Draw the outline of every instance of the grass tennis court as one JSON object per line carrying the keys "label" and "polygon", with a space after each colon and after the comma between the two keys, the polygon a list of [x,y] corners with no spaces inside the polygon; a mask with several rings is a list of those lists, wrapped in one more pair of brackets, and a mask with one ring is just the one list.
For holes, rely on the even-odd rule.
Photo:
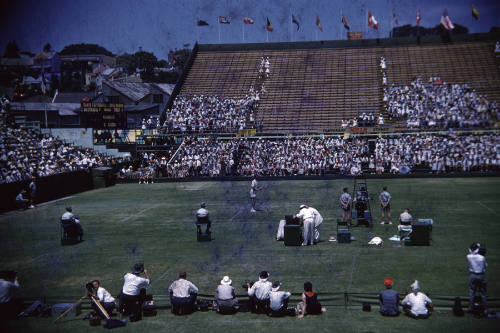
{"label": "grass tennis court", "polygon": [[[82,193],[64,200],[40,206],[33,210],[11,212],[0,216],[1,268],[19,270],[20,289],[18,295],[23,297],[62,296],[69,301],[77,301],[85,292],[84,285],[89,280],[99,278],[103,287],[116,296],[121,289],[123,276],[135,262],[144,262],[152,278],[152,284],[147,293],[166,294],[169,285],[181,270],[187,271],[189,280],[198,286],[201,294],[213,294],[222,276],[229,275],[238,294],[244,294],[241,284],[248,280],[255,281],[260,270],[269,270],[271,281],[281,280],[283,290],[300,293],[305,280],[310,280],[329,311],[320,317],[292,318],[274,318],[246,313],[229,316],[198,312],[190,316],[176,317],[167,309],[160,309],[156,317],[145,318],[137,323],[128,323],[123,332],[177,331],[184,332],[217,331],[228,329],[235,331],[336,331],[357,332],[440,331],[445,332],[496,331],[500,324],[497,319],[475,319],[470,314],[458,319],[448,310],[438,308],[429,320],[416,321],[402,315],[396,318],[384,318],[378,314],[378,306],[368,313],[355,306],[346,309],[321,293],[368,293],[376,295],[383,287],[383,278],[390,275],[395,281],[394,288],[403,295],[415,279],[420,280],[422,291],[430,295],[466,296],[468,292],[467,247],[474,240],[487,246],[488,276],[488,296],[500,297],[500,284],[496,278],[500,275],[500,178],[426,178],[412,179],[368,180],[374,224],[372,235],[366,227],[351,229],[356,241],[346,244],[330,243],[328,239],[336,230],[336,219],[342,215],[337,201],[343,187],[347,186],[352,194],[353,180],[260,181],[264,188],[258,195],[258,213],[250,213],[249,190],[250,182],[188,182],[145,185],[122,184],[109,188]],[[427,247],[396,247],[388,238],[397,233],[397,224],[383,226],[379,224],[379,206],[376,197],[385,184],[393,198],[391,204],[394,223],[404,207],[410,207],[414,218],[433,218],[432,246]],[[296,213],[301,202],[317,208],[325,219],[322,228],[322,243],[313,247],[284,247],[282,242],[275,241],[277,225],[284,215]],[[81,316],[53,325],[51,318],[30,318],[2,324],[12,331],[65,332],[96,331]],[[71,205],[75,214],[79,215],[85,231],[84,242],[73,246],[60,246],[59,219],[66,205]],[[201,201],[206,201],[211,216],[214,241],[207,243],[197,243],[193,216]],[[372,236],[380,236],[386,241],[382,247],[371,247],[367,243]],[[296,305],[297,295],[290,304]]]}

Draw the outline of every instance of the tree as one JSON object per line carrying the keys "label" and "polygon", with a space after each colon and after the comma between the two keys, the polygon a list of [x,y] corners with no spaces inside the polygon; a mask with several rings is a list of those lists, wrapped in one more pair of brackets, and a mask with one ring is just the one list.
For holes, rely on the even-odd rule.
{"label": "tree", "polygon": [[82,43],[80,44],[71,44],[64,47],[60,54],[63,55],[86,54],[101,54],[106,55],[114,58],[114,54],[105,48],[99,45],[95,44],[92,44]]}
{"label": "tree", "polygon": [[152,53],[143,51],[140,51],[133,54],[126,53],[117,57],[117,65],[126,68],[129,73],[135,72],[136,68],[148,72],[152,72],[154,68],[158,66],[158,60],[156,56]]}
{"label": "tree", "polygon": [[43,52],[48,52],[52,51],[52,47],[50,43],[46,43],[43,48]]}
{"label": "tree", "polygon": [[[446,32],[443,26],[439,24],[432,28],[425,28],[421,26],[412,26],[408,24],[403,26],[395,27],[392,30],[391,37],[412,37],[423,36],[438,35],[442,35]],[[455,23],[455,29],[453,29],[452,34],[466,34],[470,31],[468,28],[459,24]]]}
{"label": "tree", "polygon": [[4,57],[9,58],[20,58],[19,53],[19,48],[15,40],[7,43],[4,53]]}

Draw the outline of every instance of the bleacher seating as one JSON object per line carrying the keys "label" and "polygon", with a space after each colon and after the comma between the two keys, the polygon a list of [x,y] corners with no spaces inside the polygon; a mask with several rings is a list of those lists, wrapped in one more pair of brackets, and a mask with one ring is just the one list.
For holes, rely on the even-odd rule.
{"label": "bleacher seating", "polygon": [[[256,86],[259,81],[259,66],[261,57],[269,57],[271,65],[270,77],[264,80],[266,91],[261,97],[256,113],[256,123],[263,122],[263,133],[292,133],[340,131],[342,119],[352,119],[362,112],[383,113],[385,119],[389,119],[382,108],[382,76],[379,66],[380,56],[387,58],[387,71],[388,84],[407,84],[416,76],[426,77],[439,76],[446,82],[455,83],[467,83],[481,94],[487,94],[489,100],[500,100],[500,73],[497,68],[498,64],[493,52],[495,42],[465,42],[467,43],[376,47],[295,49],[234,51],[199,51],[180,91],[181,96],[192,96],[196,94],[213,95],[223,97],[244,97],[252,85]],[[398,123],[386,122],[385,127],[405,127]]]}

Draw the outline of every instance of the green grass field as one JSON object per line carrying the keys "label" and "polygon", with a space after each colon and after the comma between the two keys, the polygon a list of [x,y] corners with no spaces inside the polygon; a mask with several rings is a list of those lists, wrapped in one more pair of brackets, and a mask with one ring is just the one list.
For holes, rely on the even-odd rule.
{"label": "green grass field", "polygon": [[[419,280],[423,289],[431,298],[435,295],[468,295],[467,247],[473,241],[478,241],[488,246],[488,295],[498,298],[500,294],[500,256],[500,178],[456,178],[438,179],[421,179],[368,180],[368,190],[375,199],[383,186],[387,185],[393,197],[391,205],[395,222],[403,208],[410,207],[414,218],[434,218],[433,241],[430,247],[396,247],[388,238],[397,233],[397,224],[384,226],[379,224],[379,208],[376,199],[371,202],[374,219],[373,235],[364,227],[351,229],[356,240],[349,244],[330,243],[326,240],[336,231],[336,219],[342,215],[337,200],[344,185],[352,190],[353,180],[261,181],[264,188],[258,195],[258,213],[250,213],[249,182],[195,182],[154,184],[150,185],[122,184],[109,188],[81,193],[68,199],[40,206],[33,210],[11,212],[0,216],[1,254],[1,268],[19,270],[21,288],[17,294],[22,297],[61,296],[74,302],[85,293],[84,285],[89,280],[97,278],[108,291],[117,296],[121,288],[123,276],[135,262],[144,262],[153,280],[148,292],[157,295],[166,294],[168,286],[182,269],[188,272],[188,278],[199,287],[201,294],[212,294],[223,276],[229,274],[238,293],[244,293],[241,284],[246,280],[256,280],[260,270],[269,270],[272,280],[281,280],[283,290],[300,293],[305,280],[310,280],[319,294],[344,292],[377,294],[383,287],[383,278],[390,275],[395,281],[394,288],[403,295],[415,279]],[[385,318],[378,314],[378,306],[366,314],[354,303],[347,309],[325,296],[323,301],[329,312],[317,317],[275,319],[248,313],[239,313],[233,316],[222,316],[212,312],[176,317],[166,309],[160,309],[156,317],[147,318],[137,323],[128,323],[123,332],[177,331],[181,332],[218,331],[229,328],[233,331],[333,331],[360,332],[439,331],[443,332],[496,331],[500,325],[497,319],[477,319],[470,315],[457,319],[449,310],[438,308],[430,319],[418,321],[405,317]],[[318,209],[325,219],[322,228],[322,242],[314,247],[286,247],[275,239],[278,222],[286,214],[295,213],[302,202]],[[0,324],[8,331],[65,332],[96,331],[81,316],[54,325],[51,318],[29,318]],[[59,240],[59,218],[68,204],[73,206],[73,211],[80,216],[85,232],[84,242],[77,245],[61,247]],[[214,240],[208,243],[197,243],[193,216],[201,201],[206,201],[213,222]],[[386,241],[382,247],[371,247],[367,243],[372,236],[380,236]]]}

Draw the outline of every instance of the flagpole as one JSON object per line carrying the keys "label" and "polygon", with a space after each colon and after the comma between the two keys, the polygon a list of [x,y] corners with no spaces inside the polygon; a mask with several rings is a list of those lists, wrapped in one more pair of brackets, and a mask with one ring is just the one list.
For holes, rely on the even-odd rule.
{"label": "flagpole", "polygon": [[219,45],[221,42],[221,25],[219,21],[218,23],[218,29]]}
{"label": "flagpole", "polygon": [[269,42],[269,31],[266,26],[266,42]]}
{"label": "flagpole", "polygon": [[344,39],[342,37],[343,28],[342,30],[343,26],[342,28],[343,23],[342,20],[343,22],[342,17],[342,9],[340,9],[341,18],[341,22],[339,36],[339,40],[340,40]]}
{"label": "flagpole", "polygon": [[243,21],[242,30],[243,44],[245,41],[245,24]]}

